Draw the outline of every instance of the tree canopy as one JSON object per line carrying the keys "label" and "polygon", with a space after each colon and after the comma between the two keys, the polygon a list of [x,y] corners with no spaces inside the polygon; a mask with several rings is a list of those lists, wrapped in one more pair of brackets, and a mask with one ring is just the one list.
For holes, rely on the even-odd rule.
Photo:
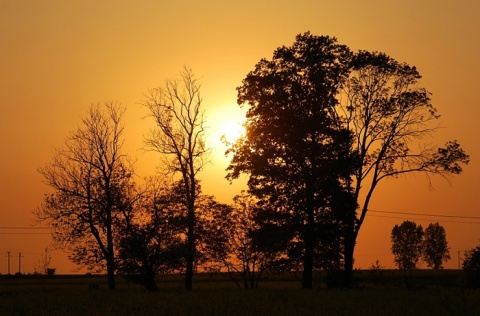
{"label": "tree canopy", "polygon": [[335,212],[333,198],[346,197],[345,184],[349,179],[354,165],[351,153],[351,133],[341,126],[335,111],[338,101],[336,97],[348,75],[348,69],[351,53],[346,46],[338,44],[335,38],[323,36],[317,37],[308,33],[297,36],[296,41],[291,47],[281,47],[274,52],[272,60],[262,59],[243,81],[243,85],[238,88],[238,104],[248,104],[245,124],[246,136],[235,143],[230,151],[234,153],[229,170],[231,179],[238,177],[240,173],[249,173],[248,185],[250,192],[260,199],[262,204],[277,213],[283,214],[292,229],[292,240],[301,240],[300,256],[303,257],[303,287],[311,288],[316,236],[320,217],[326,212]]}
{"label": "tree canopy", "polygon": [[442,266],[443,262],[449,260],[450,258],[448,243],[446,237],[446,233],[445,228],[438,223],[430,223],[425,230],[424,241],[424,248],[423,259],[428,264],[426,265],[436,270],[444,268]]}
{"label": "tree canopy", "polygon": [[399,269],[406,270],[417,269],[417,264],[423,253],[423,240],[424,234],[422,226],[408,220],[399,225],[395,225],[391,232],[392,252],[394,256],[394,260]]}

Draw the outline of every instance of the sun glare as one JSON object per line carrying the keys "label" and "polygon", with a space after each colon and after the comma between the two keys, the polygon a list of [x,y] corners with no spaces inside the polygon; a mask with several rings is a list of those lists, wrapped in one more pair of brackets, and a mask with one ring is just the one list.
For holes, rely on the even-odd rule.
{"label": "sun glare", "polygon": [[222,133],[221,137],[228,143],[233,143],[239,138],[243,136],[245,132],[244,128],[239,122],[233,121],[228,121],[223,123],[222,130],[221,128]]}
{"label": "sun glare", "polygon": [[207,145],[213,149],[213,159],[219,162],[229,161],[229,159],[225,157],[225,152],[229,146],[226,144],[233,143],[245,134],[245,130],[242,125],[245,119],[245,116],[243,111],[234,106],[222,106],[210,112],[208,116],[208,127],[209,125],[207,140]]}

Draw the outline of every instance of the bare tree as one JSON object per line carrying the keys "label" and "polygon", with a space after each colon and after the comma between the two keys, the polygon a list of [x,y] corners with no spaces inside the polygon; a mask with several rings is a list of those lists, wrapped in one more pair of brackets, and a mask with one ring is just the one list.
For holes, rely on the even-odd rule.
{"label": "bare tree", "polygon": [[188,228],[187,233],[186,273],[185,287],[188,291],[192,289],[193,271],[195,259],[196,245],[195,225],[196,221],[196,200],[200,192],[197,177],[198,173],[202,170],[207,160],[209,151],[205,144],[204,112],[201,107],[202,101],[200,94],[200,87],[191,69],[185,68],[180,74],[180,79],[166,80],[164,86],[149,91],[144,104],[149,109],[149,115],[155,120],[156,128],[151,130],[146,139],[146,148],[160,153],[166,172],[172,174],[180,174],[182,183],[184,187],[184,196],[183,203],[188,208],[187,221]]}
{"label": "bare tree", "polygon": [[37,265],[34,266],[34,274],[41,274],[48,275],[48,271],[53,269],[49,268],[49,267],[51,263],[51,256],[48,255],[48,247],[46,247],[45,250],[45,255],[42,255],[37,264]]}
{"label": "bare tree", "polygon": [[99,105],[91,105],[87,116],[82,120],[83,125],[68,137],[63,148],[56,149],[52,162],[39,169],[47,185],[53,188],[54,193],[45,195],[43,204],[34,211],[38,220],[49,223],[52,229],[53,240],[58,246],[72,250],[71,260],[78,264],[85,265],[90,269],[106,269],[109,289],[115,289],[115,255],[114,242],[116,225],[120,216],[128,211],[127,192],[133,188],[132,167],[128,164],[125,156],[121,152],[123,127],[120,122],[125,109],[114,103],[106,103],[104,109]]}

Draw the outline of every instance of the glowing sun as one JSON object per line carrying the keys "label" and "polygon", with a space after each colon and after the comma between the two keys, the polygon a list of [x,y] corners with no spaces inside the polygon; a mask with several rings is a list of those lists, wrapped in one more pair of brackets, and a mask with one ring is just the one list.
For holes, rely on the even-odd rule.
{"label": "glowing sun", "polygon": [[207,116],[208,120],[207,144],[213,151],[213,160],[217,160],[224,163],[230,159],[225,157],[225,152],[229,146],[228,144],[234,143],[241,137],[245,135],[245,130],[242,125],[245,121],[245,117],[244,110],[240,109],[236,106],[229,105],[216,108],[210,111]]}
{"label": "glowing sun", "polygon": [[223,123],[220,130],[221,130],[221,138],[228,143],[234,143],[237,139],[245,135],[245,130],[241,123],[240,123],[236,121],[232,120],[230,121],[223,122]]}

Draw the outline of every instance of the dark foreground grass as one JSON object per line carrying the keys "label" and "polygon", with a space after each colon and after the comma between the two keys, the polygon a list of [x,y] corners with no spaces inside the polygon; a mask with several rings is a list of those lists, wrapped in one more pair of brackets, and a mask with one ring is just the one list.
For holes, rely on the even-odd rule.
{"label": "dark foreground grass", "polygon": [[376,288],[348,290],[332,290],[318,289],[310,291],[288,288],[259,289],[251,291],[229,288],[212,288],[197,289],[189,293],[179,289],[163,289],[155,293],[149,293],[139,288],[125,288],[114,291],[104,289],[93,291],[83,289],[4,292],[0,298],[0,315],[350,315],[480,315],[480,293],[463,289],[439,288],[406,289],[402,288]]}
{"label": "dark foreground grass", "polygon": [[[356,271],[356,288],[348,290],[327,290],[325,284],[325,275],[318,275],[314,291],[299,290],[300,283],[299,275],[294,273],[266,275],[261,283],[261,288],[249,291],[239,289],[229,279],[219,275],[200,274],[195,276],[194,290],[190,293],[183,290],[183,276],[179,275],[160,276],[159,281],[160,290],[155,293],[149,293],[139,286],[128,282],[124,279],[117,277],[117,291],[107,291],[106,276],[55,276],[51,277],[25,276],[0,276],[0,315],[181,315],[375,315],[480,315],[480,291],[469,290],[465,288],[463,274],[459,271],[416,271],[409,282],[414,287],[410,289],[405,288],[405,277],[398,271],[369,271]],[[88,290],[91,284],[97,285],[99,290]]]}

